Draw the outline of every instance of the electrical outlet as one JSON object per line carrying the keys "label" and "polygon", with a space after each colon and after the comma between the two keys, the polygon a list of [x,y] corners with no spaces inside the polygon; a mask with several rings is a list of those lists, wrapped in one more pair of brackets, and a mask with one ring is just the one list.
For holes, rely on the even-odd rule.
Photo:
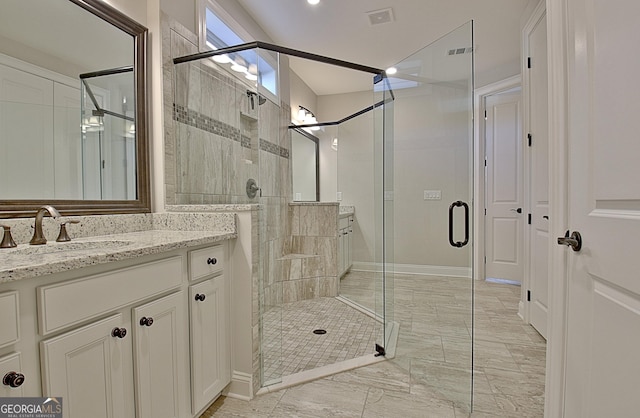
{"label": "electrical outlet", "polygon": [[441,190],[424,190],[424,200],[441,200]]}
{"label": "electrical outlet", "polygon": [[337,201],[342,201],[342,192],[337,192],[337,196],[336,197]]}

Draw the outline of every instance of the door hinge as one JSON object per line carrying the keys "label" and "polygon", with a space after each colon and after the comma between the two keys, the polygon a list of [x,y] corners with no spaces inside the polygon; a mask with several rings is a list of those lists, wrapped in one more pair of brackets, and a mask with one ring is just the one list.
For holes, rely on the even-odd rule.
{"label": "door hinge", "polygon": [[484,256],[484,262],[486,265],[487,260],[486,256]]}
{"label": "door hinge", "polygon": [[487,214],[487,210],[485,207],[484,212],[485,217]]}
{"label": "door hinge", "polygon": [[486,121],[487,119],[487,110],[484,110],[484,117]]}
{"label": "door hinge", "polygon": [[527,290],[527,301],[529,301],[530,303],[531,299],[531,291],[529,290]]}
{"label": "door hinge", "polygon": [[529,68],[530,70],[531,66],[531,57],[528,57],[527,60],[527,68]]}
{"label": "door hinge", "polygon": [[530,212],[528,215],[528,224],[531,225],[532,223],[532,215]]}
{"label": "door hinge", "polygon": [[532,145],[532,136],[529,132],[527,135],[528,142],[528,146],[531,147]]}
{"label": "door hinge", "polygon": [[487,160],[485,157],[484,161],[484,165],[486,168],[487,164]]}

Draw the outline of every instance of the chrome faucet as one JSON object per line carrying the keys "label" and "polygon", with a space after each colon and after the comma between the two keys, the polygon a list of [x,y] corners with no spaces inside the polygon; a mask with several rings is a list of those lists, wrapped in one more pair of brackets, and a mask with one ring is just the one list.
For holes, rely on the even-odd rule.
{"label": "chrome faucet", "polygon": [[44,214],[48,213],[54,220],[61,216],[59,212],[52,206],[48,205],[44,205],[39,208],[36,214],[35,221],[35,226],[34,235],[28,244],[34,245],[38,245],[45,244],[47,241],[44,236],[42,226]]}

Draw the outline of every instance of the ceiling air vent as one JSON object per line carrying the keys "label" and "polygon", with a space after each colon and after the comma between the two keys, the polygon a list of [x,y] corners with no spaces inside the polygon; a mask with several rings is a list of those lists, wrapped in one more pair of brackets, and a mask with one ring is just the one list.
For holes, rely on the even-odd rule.
{"label": "ceiling air vent", "polygon": [[458,55],[470,53],[473,51],[473,47],[467,47],[465,48],[458,48],[450,49],[447,51],[447,55],[451,56],[454,55]]}
{"label": "ceiling air vent", "polygon": [[371,26],[380,24],[389,23],[393,22],[394,20],[392,8],[383,9],[367,12],[368,19]]}

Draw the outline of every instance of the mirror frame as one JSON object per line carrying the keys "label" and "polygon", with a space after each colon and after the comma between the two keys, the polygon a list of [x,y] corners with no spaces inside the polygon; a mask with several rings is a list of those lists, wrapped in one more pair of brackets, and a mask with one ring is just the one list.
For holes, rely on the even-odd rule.
{"label": "mirror frame", "polygon": [[135,102],[136,132],[136,186],[137,198],[133,200],[64,200],[58,199],[36,200],[6,200],[0,201],[0,218],[33,217],[40,206],[47,204],[55,206],[63,215],[93,215],[116,214],[145,213],[151,212],[149,161],[149,155],[147,105],[147,43],[148,29],[130,18],[121,12],[100,0],[63,0],[71,2],[118,28],[133,37],[134,47]]}

